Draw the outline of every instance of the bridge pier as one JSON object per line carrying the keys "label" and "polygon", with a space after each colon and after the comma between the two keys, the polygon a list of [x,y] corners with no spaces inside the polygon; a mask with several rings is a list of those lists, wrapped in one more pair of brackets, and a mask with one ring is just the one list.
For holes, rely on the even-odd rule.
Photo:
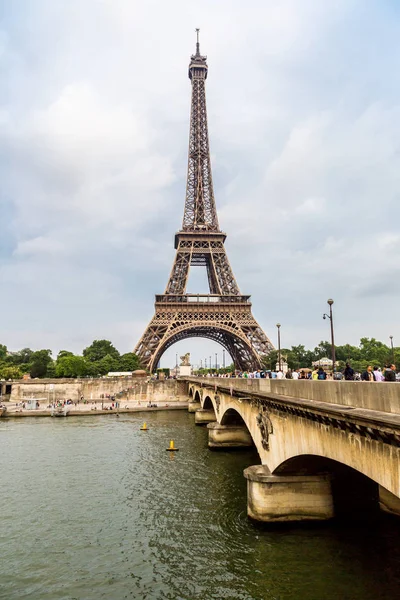
{"label": "bridge pier", "polygon": [[201,403],[196,401],[190,401],[188,404],[188,412],[190,413],[194,413],[199,409],[201,408]]}
{"label": "bridge pier", "polygon": [[252,438],[246,426],[242,425],[222,425],[217,422],[212,422],[207,425],[209,441],[208,442],[208,446],[213,449],[226,448],[249,447],[253,445]]}
{"label": "bridge pier", "polygon": [[309,476],[298,476],[294,475],[280,476],[272,475],[267,467],[263,465],[255,465],[244,470],[244,475],[247,480],[248,501],[247,512],[249,517],[255,520],[265,522],[281,522],[311,520],[325,520],[334,517],[334,512],[330,478],[326,476],[313,475]]}
{"label": "bridge pier", "polygon": [[195,411],[195,424],[200,425],[206,425],[209,423],[215,422],[216,418],[214,410],[210,409],[206,409],[200,408]]}

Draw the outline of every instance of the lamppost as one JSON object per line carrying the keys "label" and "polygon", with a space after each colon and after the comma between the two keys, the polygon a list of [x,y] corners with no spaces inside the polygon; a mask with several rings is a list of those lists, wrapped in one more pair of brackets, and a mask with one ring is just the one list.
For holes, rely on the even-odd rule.
{"label": "lamppost", "polygon": [[388,336],[390,337],[391,345],[392,364],[394,364],[394,351],[393,340],[393,336]]}
{"label": "lamppost", "polygon": [[281,345],[280,334],[280,330],[281,324],[277,322],[276,326],[278,330],[278,359],[279,371],[283,370],[282,369],[281,362]]}
{"label": "lamppost", "polygon": [[327,302],[330,308],[330,313],[329,315],[324,313],[323,315],[323,319],[327,319],[326,318],[330,319],[331,335],[332,357],[332,366],[333,378],[334,376],[336,364],[335,351],[334,335],[333,318],[332,306],[334,302],[333,299],[328,299]]}
{"label": "lamppost", "polygon": [[225,349],[223,349],[223,368],[225,368]]}
{"label": "lamppost", "polygon": [[201,358],[200,363],[200,367],[202,370],[203,366],[203,361]]}
{"label": "lamppost", "polygon": [[212,365],[211,355],[209,358],[209,367],[211,371]]}
{"label": "lamppost", "polygon": [[207,358],[205,358],[205,369],[207,369]]}
{"label": "lamppost", "polygon": [[175,371],[175,375],[177,378],[178,370],[178,353],[176,353],[176,360]]}
{"label": "lamppost", "polygon": [[217,371],[217,363],[218,365],[217,360],[217,353],[215,353],[215,368]]}

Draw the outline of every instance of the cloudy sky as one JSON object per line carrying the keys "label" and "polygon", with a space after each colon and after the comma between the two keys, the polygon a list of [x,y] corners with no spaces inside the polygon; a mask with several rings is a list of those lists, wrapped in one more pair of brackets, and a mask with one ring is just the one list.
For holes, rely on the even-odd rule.
{"label": "cloudy sky", "polygon": [[[329,296],[335,299],[336,343],[358,343],[360,336],[373,336],[388,342],[389,334],[400,344],[399,306],[400,300],[400,4],[394,0],[253,0],[247,3],[240,0],[156,0],[0,0],[0,341],[13,350],[26,346],[80,351],[95,338],[110,338],[122,353],[133,349],[152,315],[155,293],[163,293],[174,256],[173,235],[181,224],[184,203],[190,96],[187,65],[195,44],[194,27],[201,27],[201,51],[208,55],[207,99],[215,191],[221,228],[228,233],[226,248],[242,292],[252,294],[254,316],[275,343],[277,322],[281,322],[283,346],[302,343],[310,347],[329,337],[329,324],[321,319]],[[210,341],[188,340],[171,348],[162,360],[164,366],[175,363],[175,353],[191,351],[194,363],[218,350]],[[204,275],[197,271],[190,280],[189,291],[206,291]]]}

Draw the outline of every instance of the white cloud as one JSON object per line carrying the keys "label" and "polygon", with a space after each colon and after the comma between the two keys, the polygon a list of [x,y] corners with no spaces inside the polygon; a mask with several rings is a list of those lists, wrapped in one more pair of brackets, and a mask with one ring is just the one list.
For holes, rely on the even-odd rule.
{"label": "white cloud", "polygon": [[[8,293],[0,298],[0,307],[9,320],[0,340],[14,349],[22,345],[82,348],[91,338],[106,335],[124,350],[131,350],[152,312],[153,294],[164,290],[174,255],[173,234],[180,226],[184,202],[190,90],[186,69],[194,44],[194,27],[201,26],[201,49],[209,55],[208,108],[215,189],[221,226],[228,234],[227,250],[241,290],[252,293],[256,317],[272,337],[277,320],[284,325],[287,344],[303,343],[313,346],[328,333],[320,317],[327,297],[334,296],[339,342],[356,342],[361,335],[396,336],[392,316],[400,299],[395,281],[399,256],[400,110],[397,79],[399,19],[383,5],[367,7],[357,0],[254,2],[249,7],[238,0],[203,1],[200,13],[196,2],[115,0],[57,3],[38,0],[33,8],[23,12],[10,2],[7,31],[0,32],[1,87],[0,112],[0,201],[5,224],[0,252],[0,272]],[[208,341],[202,347],[194,344],[197,353],[207,355]],[[175,362],[175,347],[163,360]],[[371,312],[380,314],[371,325]]]}

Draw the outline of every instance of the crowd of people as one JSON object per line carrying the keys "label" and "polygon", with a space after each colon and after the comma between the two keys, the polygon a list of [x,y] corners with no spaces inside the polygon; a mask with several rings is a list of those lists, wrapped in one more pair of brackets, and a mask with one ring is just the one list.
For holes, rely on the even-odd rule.
{"label": "crowd of people", "polygon": [[321,366],[317,367],[313,370],[308,368],[298,369],[289,369],[285,372],[281,369],[275,370],[237,371],[230,373],[218,374],[220,373],[207,373],[206,377],[223,377],[257,379],[290,379],[297,380],[301,379],[308,380],[342,380],[349,381],[400,382],[400,371],[397,373],[395,365],[389,364],[382,368],[378,366],[368,365],[366,369],[361,372],[356,372],[347,362],[345,367],[343,370],[338,370],[333,373],[327,371]]}

